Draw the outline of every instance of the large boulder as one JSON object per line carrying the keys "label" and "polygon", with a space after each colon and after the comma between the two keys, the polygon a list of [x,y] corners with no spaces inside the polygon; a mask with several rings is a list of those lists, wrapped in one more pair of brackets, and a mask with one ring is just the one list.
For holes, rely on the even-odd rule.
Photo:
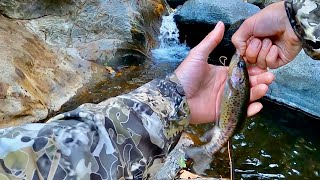
{"label": "large boulder", "polygon": [[189,24],[198,23],[211,24],[211,25],[215,24],[219,21],[222,21],[228,26],[240,20],[259,12],[260,9],[256,6],[249,3],[244,2],[241,0],[188,0],[177,12],[175,16],[177,23]]}
{"label": "large boulder", "polygon": [[[84,97],[98,91],[93,88],[99,88],[105,84],[116,87],[127,81],[121,77],[121,81],[113,81],[109,75],[109,71],[114,75],[113,70],[103,65],[109,65],[115,67],[123,66],[129,64],[140,64],[149,57],[150,49],[157,46],[157,38],[161,15],[166,10],[165,3],[161,0],[126,0],[119,2],[118,0],[104,1],[95,0],[91,1],[47,1],[53,3],[49,6],[45,1],[14,1],[8,0],[0,3],[0,10],[6,17],[0,16],[0,55],[1,59],[0,88],[0,127],[42,120],[55,113],[63,107],[74,108],[79,105],[79,101],[75,102],[74,99],[81,99],[81,103],[87,102]],[[115,92],[97,93],[99,100],[103,100]]]}
{"label": "large boulder", "polygon": [[63,55],[54,53],[45,43],[22,27],[0,15],[0,58],[1,56],[0,71],[0,126],[7,126],[24,122],[28,122],[35,121],[46,118],[50,111],[56,111],[70,98],[74,96],[79,88],[93,80],[91,79],[99,74],[106,74],[105,68],[99,66],[88,61],[83,61],[79,58],[71,58],[67,53]]}
{"label": "large boulder", "polygon": [[188,0],[176,13],[174,17],[180,32],[180,42],[186,42],[191,48],[197,45],[215,26],[218,21],[223,21],[226,27],[226,31],[228,31],[230,26],[233,25],[232,30],[229,35],[215,50],[210,56],[211,57],[209,62],[213,64],[219,64],[218,60],[220,56],[226,56],[229,60],[233,54],[235,49],[230,41],[230,39],[233,33],[239,26],[243,20],[252,15],[256,13],[260,10],[257,6],[244,2],[241,0]]}
{"label": "large boulder", "polygon": [[[147,26],[152,26],[156,23],[146,23],[145,20],[150,21],[154,20],[159,17],[164,9],[164,3],[159,0],[149,0],[141,1],[127,0],[119,2],[115,0],[109,1],[101,1],[97,0],[84,2],[74,0],[65,6],[69,8],[67,15],[48,15],[39,18],[20,21],[30,16],[25,12],[25,17],[20,17],[18,22],[42,39],[50,46],[57,51],[61,49],[65,49],[72,52],[83,59],[96,62],[100,64],[109,65],[119,65],[123,63],[141,63],[146,57],[150,49],[156,42],[153,38],[156,34],[155,29]],[[34,14],[31,10],[29,13]],[[159,23],[156,27],[160,27]],[[71,7],[70,3],[74,4]]]}
{"label": "large boulder", "polygon": [[0,12],[11,18],[20,19],[32,19],[41,17],[49,15],[62,15],[66,14],[70,12],[70,8],[75,7],[76,4],[71,0],[5,0],[0,2]]}
{"label": "large boulder", "polygon": [[290,63],[284,66],[274,70],[272,70],[276,77],[275,81],[271,84],[267,97],[273,100],[301,110],[315,116],[320,117],[320,90],[319,86],[320,82],[320,61],[313,60],[302,51],[301,51],[295,59]]}

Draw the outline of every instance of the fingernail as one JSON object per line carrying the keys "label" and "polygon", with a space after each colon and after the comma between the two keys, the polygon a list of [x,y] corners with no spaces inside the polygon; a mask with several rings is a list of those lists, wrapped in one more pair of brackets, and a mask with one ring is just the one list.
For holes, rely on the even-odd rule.
{"label": "fingernail", "polygon": [[270,42],[270,40],[266,39],[264,39],[262,43],[263,43],[263,48],[267,48],[269,46]]}
{"label": "fingernail", "polygon": [[220,20],[216,25],[215,27],[219,27],[223,24],[222,23]]}
{"label": "fingernail", "polygon": [[260,44],[260,41],[256,39],[254,39],[250,42],[250,46],[254,48],[258,48]]}
{"label": "fingernail", "polygon": [[259,112],[263,107],[263,105],[261,104],[257,104],[255,108],[258,109],[259,109]]}

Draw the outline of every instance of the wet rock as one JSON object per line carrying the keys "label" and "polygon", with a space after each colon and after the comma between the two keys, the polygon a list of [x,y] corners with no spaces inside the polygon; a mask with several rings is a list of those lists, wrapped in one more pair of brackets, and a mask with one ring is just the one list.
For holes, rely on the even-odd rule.
{"label": "wet rock", "polygon": [[[81,103],[94,99],[91,95],[102,82],[116,87],[124,83],[125,79],[114,83],[104,65],[112,65],[116,67],[143,63],[149,55],[150,49],[158,45],[156,40],[161,21],[160,17],[166,8],[163,0],[127,0],[119,2],[118,0],[104,1],[95,0],[91,1],[54,1],[52,6],[46,6],[46,1],[8,1],[0,2],[0,10],[6,17],[0,16],[0,57],[2,58],[0,68],[0,126],[6,126],[42,120],[58,111],[63,107],[74,108]],[[115,92],[99,93],[99,100],[103,100]]]}
{"label": "wet rock", "polygon": [[313,60],[302,51],[301,51],[295,59],[294,61],[284,66],[274,70],[272,70],[276,77],[275,82],[271,84],[267,97],[279,102],[298,109],[311,114],[315,116],[320,117],[320,103],[320,91],[319,87],[320,81],[320,61]]}
{"label": "wet rock", "polygon": [[167,0],[167,2],[171,8],[175,8],[180,5],[182,5],[188,0]]}
{"label": "wet rock", "polygon": [[256,13],[260,10],[257,6],[244,2],[240,0],[189,0],[177,11],[174,17],[180,32],[180,42],[186,42],[191,48],[197,45],[215,26],[218,21],[224,21],[226,28],[226,33],[232,24],[234,24],[233,27],[228,36],[229,40],[225,40],[226,43],[220,43],[219,45],[213,53],[211,53],[209,62],[213,64],[221,64],[217,59],[221,56],[231,57],[234,52],[234,48],[230,40],[233,33],[239,26],[243,20],[252,15]]}

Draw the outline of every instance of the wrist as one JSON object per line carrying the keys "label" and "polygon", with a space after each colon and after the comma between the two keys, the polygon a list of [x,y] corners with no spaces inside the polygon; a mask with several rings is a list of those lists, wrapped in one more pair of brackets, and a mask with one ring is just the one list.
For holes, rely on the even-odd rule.
{"label": "wrist", "polygon": [[286,24],[285,29],[290,32],[288,33],[292,36],[290,37],[293,41],[298,42],[299,42],[301,38],[301,34],[299,31],[300,28],[296,27],[298,26],[298,24],[295,17],[296,15],[296,14],[293,8],[292,1],[290,0],[291,1],[287,1],[281,2],[281,3],[283,7],[285,14],[282,19],[281,23],[282,23]]}

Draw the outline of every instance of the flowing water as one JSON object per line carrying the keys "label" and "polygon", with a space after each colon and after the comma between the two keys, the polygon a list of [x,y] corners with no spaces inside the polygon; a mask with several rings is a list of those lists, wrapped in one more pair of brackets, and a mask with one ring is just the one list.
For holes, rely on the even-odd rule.
{"label": "flowing water", "polygon": [[162,24],[160,28],[159,42],[160,42],[159,48],[152,50],[152,56],[154,61],[158,63],[174,63],[181,62],[187,55],[190,49],[190,48],[185,45],[187,44],[183,44],[179,42],[179,31],[174,21],[174,13],[172,13],[167,16],[163,16],[162,20]]}
{"label": "flowing water", "polygon": [[320,158],[319,154],[320,146],[319,132],[320,120],[309,116],[296,110],[283,107],[267,101],[263,101],[265,108],[256,116],[247,120],[244,131],[236,135],[233,141],[233,151],[235,167],[236,177],[246,179],[320,179]]}

